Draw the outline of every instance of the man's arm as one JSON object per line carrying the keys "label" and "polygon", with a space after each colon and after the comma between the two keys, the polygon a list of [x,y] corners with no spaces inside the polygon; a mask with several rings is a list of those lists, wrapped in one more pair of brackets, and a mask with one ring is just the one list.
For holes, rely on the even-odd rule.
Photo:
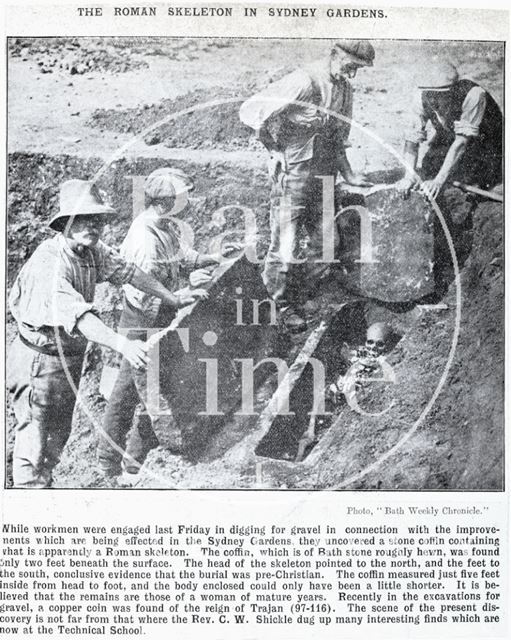
{"label": "man's arm", "polygon": [[115,332],[101,321],[94,313],[86,312],[77,321],[76,326],[82,335],[88,340],[112,349],[118,352],[122,355],[129,361],[131,365],[138,369],[142,368],[148,364],[149,360],[147,356],[147,348],[144,342],[140,340],[129,340],[125,337]]}
{"label": "man's arm", "polygon": [[419,146],[418,142],[413,142],[406,140],[404,149],[403,162],[406,168],[405,176],[397,183],[396,188],[402,193],[405,198],[408,197],[409,192],[413,188],[417,181],[415,173],[417,162]]}
{"label": "man's arm", "polygon": [[413,96],[412,107],[408,123],[405,130],[405,140],[403,162],[406,166],[405,176],[397,183],[396,187],[402,194],[406,198],[417,183],[417,179],[415,172],[419,151],[419,145],[425,142],[427,138],[426,127],[429,117],[424,105],[423,96],[421,91],[417,91]]}
{"label": "man's arm", "polygon": [[240,108],[240,120],[255,131],[256,136],[269,152],[271,161],[269,170],[271,177],[275,177],[281,168],[286,172],[285,160],[283,152],[269,130],[269,123],[273,121],[275,117],[282,113],[297,102],[310,102],[311,82],[309,75],[302,70],[298,70],[285,76],[279,80],[271,84],[267,88],[245,101]]}
{"label": "man's arm", "polygon": [[463,135],[456,135],[455,139],[451,145],[445,158],[442,166],[435,179],[442,184],[445,184],[456,168],[465,153],[469,139]]}
{"label": "man's arm", "polygon": [[218,252],[209,254],[198,254],[195,260],[195,267],[200,268],[219,264],[222,260],[243,249],[243,244],[239,242],[226,242]]}
{"label": "man's arm", "polygon": [[259,141],[263,144],[270,154],[280,151],[278,145],[268,129],[266,121],[256,132],[256,136]]}
{"label": "man's arm", "polygon": [[262,131],[261,143],[266,144],[273,144],[267,137],[268,133],[264,125],[297,101],[306,101],[310,98],[311,84],[309,75],[300,69],[281,78],[247,100],[240,107],[240,119],[243,123],[257,132]]}
{"label": "man's arm", "polygon": [[348,184],[361,187],[372,186],[372,183],[362,174],[358,174],[354,172],[348,159],[344,147],[338,151],[337,162],[337,166],[338,170]]}
{"label": "man's arm", "polygon": [[421,186],[422,191],[428,194],[431,198],[435,199],[443,188],[445,184],[456,168],[465,153],[468,141],[467,137],[463,135],[456,135],[455,139],[451,145],[447,153],[443,163],[437,175],[434,179],[425,181]]}
{"label": "man's arm", "polygon": [[147,294],[161,299],[167,306],[177,309],[192,303],[197,299],[207,297],[207,293],[203,290],[198,289],[185,296],[177,295],[173,294],[169,291],[153,276],[136,267],[130,282],[130,284]]}
{"label": "man's arm", "polygon": [[481,87],[477,86],[471,89],[465,98],[462,107],[462,112],[459,121],[454,121],[454,126],[455,138],[447,153],[441,168],[435,178],[427,181],[422,184],[422,190],[428,194],[431,198],[436,198],[444,186],[459,164],[464,155],[470,138],[476,138],[479,134],[479,130],[485,111],[487,102],[486,93]]}

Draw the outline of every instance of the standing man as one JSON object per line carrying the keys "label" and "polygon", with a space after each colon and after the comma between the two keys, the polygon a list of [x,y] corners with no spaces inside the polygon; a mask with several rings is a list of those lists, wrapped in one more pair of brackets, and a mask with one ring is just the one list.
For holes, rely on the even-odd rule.
{"label": "standing man", "polygon": [[60,190],[60,211],[49,221],[49,226],[60,233],[41,244],[22,268],[13,286],[9,299],[10,309],[18,325],[18,335],[11,346],[7,364],[8,386],[13,395],[13,405],[17,422],[13,461],[13,482],[15,487],[42,488],[51,486],[53,469],[57,464],[69,436],[85,350],[89,340],[118,351],[136,368],[142,368],[147,364],[146,345],[139,340],[131,341],[113,331],[100,320],[93,306],[96,283],[107,281],[116,284],[130,284],[176,308],[181,302],[157,280],[123,258],[99,239],[106,220],[116,212],[103,203],[94,183],[81,180],[70,180],[63,183]]}
{"label": "standing man", "polygon": [[[121,247],[121,254],[156,279],[167,289],[174,291],[179,288],[180,273],[185,266],[191,270],[219,263],[222,255],[201,254],[187,246],[183,238],[178,237],[171,216],[184,211],[188,202],[187,193],[193,189],[193,183],[185,173],[175,168],[161,168],[150,174],[144,184],[146,209],[135,218]],[[132,364],[128,358],[123,358],[118,376],[109,400],[104,422],[104,433],[100,439],[98,452],[99,464],[106,475],[115,476],[121,474],[121,463],[125,449],[124,468],[128,474],[136,474],[151,449],[158,445],[149,416],[145,413],[138,415],[133,426],[133,420],[137,405],[141,402],[133,377]],[[190,303],[190,296],[174,293],[178,303],[169,305],[153,295],[141,292],[127,283],[124,287],[123,310],[119,326],[128,330],[129,340],[147,339],[147,329],[168,327],[172,321],[177,308]],[[205,283],[205,274],[199,272],[195,274],[195,283]],[[204,290],[195,290],[194,295],[201,298],[205,295]],[[125,442],[130,431],[127,449]]]}
{"label": "standing man", "polygon": [[[423,158],[421,174],[424,180],[420,188],[435,200],[450,179],[488,189],[502,182],[502,158],[503,120],[501,110],[491,95],[476,83],[468,79],[460,79],[456,68],[450,62],[444,61],[437,64],[429,65],[422,78],[413,104],[412,123],[405,140],[405,163],[415,171],[417,164],[419,145],[426,142],[427,150]],[[409,170],[398,186],[405,196],[412,188],[418,187],[418,178]],[[426,125],[432,124],[433,136],[427,141]]]}
{"label": "standing man", "polygon": [[[304,292],[303,278],[296,264],[299,226],[304,224],[310,238],[308,261],[316,260],[315,270],[310,270],[308,286],[314,286],[314,281],[329,265],[318,263],[323,247],[323,184],[334,184],[338,171],[350,185],[368,186],[364,176],[354,173],[346,156],[345,146],[350,130],[352,111],[352,88],[347,78],[354,78],[359,68],[373,65],[375,53],[371,42],[343,40],[335,44],[328,57],[293,72],[246,101],[240,108],[240,119],[254,131],[270,153],[269,168],[272,184],[270,212],[271,237],[263,275],[266,286],[281,312],[281,320],[290,332],[302,332],[307,326],[300,307]],[[332,223],[333,246],[337,248],[339,241],[336,225]]]}

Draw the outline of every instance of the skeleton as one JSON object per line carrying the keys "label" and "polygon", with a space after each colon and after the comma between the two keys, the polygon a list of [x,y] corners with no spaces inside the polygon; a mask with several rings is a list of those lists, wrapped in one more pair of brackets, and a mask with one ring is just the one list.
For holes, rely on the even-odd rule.
{"label": "skeleton", "polygon": [[[326,391],[326,398],[336,405],[338,404],[341,394],[352,394],[357,392],[366,380],[370,379],[375,371],[379,366],[379,359],[390,350],[390,341],[393,334],[392,326],[382,322],[378,322],[371,325],[366,331],[366,343],[351,351],[347,343],[343,343],[341,350],[348,365],[346,373],[339,376],[336,382],[331,384]],[[305,455],[307,448],[316,441],[316,420],[318,416],[316,412],[316,406],[314,406],[310,416],[308,426],[299,442],[295,462],[301,462]]]}
{"label": "skeleton", "polygon": [[[332,383],[328,389],[328,396],[335,405],[338,404],[341,394],[345,392],[355,392],[360,389],[365,381],[371,378],[373,374],[379,366],[379,359],[389,351],[390,343],[393,331],[390,325],[382,322],[378,322],[371,325],[367,330],[365,344],[352,351],[348,351],[346,360],[348,361],[349,367],[346,373],[339,376],[336,383]],[[345,343],[343,349],[349,349]]]}

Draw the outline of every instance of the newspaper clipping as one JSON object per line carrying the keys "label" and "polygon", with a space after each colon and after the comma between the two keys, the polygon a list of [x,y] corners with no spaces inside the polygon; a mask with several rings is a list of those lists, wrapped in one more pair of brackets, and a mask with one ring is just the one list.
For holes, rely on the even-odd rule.
{"label": "newspaper clipping", "polygon": [[0,515],[0,638],[142,637],[152,640],[211,638],[222,640],[301,640],[305,638],[508,638],[509,499],[506,484],[504,297],[505,106],[509,12],[489,5],[476,9],[273,2],[31,2],[6,7],[4,39],[5,177],[3,392],[5,400]]}

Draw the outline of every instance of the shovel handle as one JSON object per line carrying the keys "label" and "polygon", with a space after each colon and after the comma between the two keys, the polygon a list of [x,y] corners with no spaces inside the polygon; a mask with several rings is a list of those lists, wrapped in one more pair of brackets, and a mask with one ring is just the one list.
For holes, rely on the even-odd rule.
{"label": "shovel handle", "polygon": [[476,194],[498,202],[503,202],[503,196],[497,193],[488,191],[483,189],[462,183],[457,181],[453,181],[452,185],[460,189],[465,192]]}

